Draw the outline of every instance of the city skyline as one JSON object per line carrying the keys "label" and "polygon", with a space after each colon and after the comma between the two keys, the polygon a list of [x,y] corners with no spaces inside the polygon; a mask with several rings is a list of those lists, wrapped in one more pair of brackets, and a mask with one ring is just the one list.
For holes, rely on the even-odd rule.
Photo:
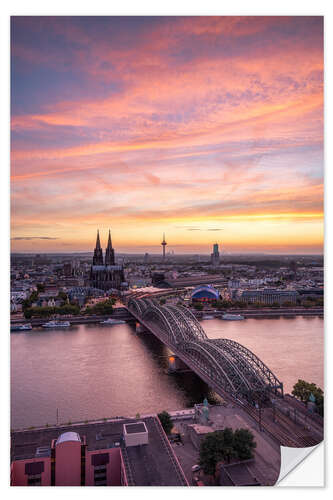
{"label": "city skyline", "polygon": [[110,226],[115,239],[114,245],[117,252],[160,251],[161,235],[165,232],[169,247],[181,253],[209,253],[216,239],[227,253],[323,253],[323,17],[239,17],[119,17],[12,17],[11,49],[12,55],[11,111],[12,145],[11,159],[12,171],[12,252],[63,252],[90,251],[97,226],[105,235]]}

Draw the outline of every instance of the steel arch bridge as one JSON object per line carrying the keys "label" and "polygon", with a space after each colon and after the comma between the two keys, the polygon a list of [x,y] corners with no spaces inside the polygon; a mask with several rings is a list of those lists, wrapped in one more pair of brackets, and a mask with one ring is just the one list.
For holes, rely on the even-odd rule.
{"label": "steel arch bridge", "polygon": [[162,341],[194,371],[219,393],[227,393],[236,398],[240,397],[250,401],[263,398],[273,394],[277,396],[283,396],[283,385],[269,368],[252,352],[244,346],[229,339],[209,339],[202,327],[191,311],[183,307],[168,305],[162,306],[152,299],[144,298],[135,299],[131,298],[127,305],[129,312],[142,324]]}

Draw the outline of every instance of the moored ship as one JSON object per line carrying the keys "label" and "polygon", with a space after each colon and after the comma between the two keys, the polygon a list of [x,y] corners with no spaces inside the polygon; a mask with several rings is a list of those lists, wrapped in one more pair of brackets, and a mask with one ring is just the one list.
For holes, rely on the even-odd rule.
{"label": "moored ship", "polygon": [[100,324],[107,325],[123,324],[127,322],[124,321],[119,319],[115,319],[109,318],[105,320],[100,322]]}
{"label": "moored ship", "polygon": [[32,330],[32,326],[29,322],[28,324],[23,324],[11,325],[11,331],[27,331]]}
{"label": "moored ship", "polygon": [[42,325],[43,328],[62,328],[71,326],[69,321],[62,321],[52,320]]}
{"label": "moored ship", "polygon": [[234,314],[226,313],[221,316],[221,319],[226,320],[234,321],[243,320],[245,319],[244,316],[243,316],[239,314]]}

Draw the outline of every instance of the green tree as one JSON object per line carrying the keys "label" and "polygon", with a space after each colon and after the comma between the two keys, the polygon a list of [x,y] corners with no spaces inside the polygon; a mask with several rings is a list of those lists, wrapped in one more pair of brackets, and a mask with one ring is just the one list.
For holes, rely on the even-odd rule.
{"label": "green tree", "polygon": [[113,309],[114,299],[109,299],[107,300],[102,302],[98,302],[98,303],[91,307],[86,308],[85,313],[86,314],[91,314],[102,315],[111,314],[113,313]]}
{"label": "green tree", "polygon": [[315,306],[317,304],[312,300],[308,299],[303,302],[303,306],[307,308]]}
{"label": "green tree", "polygon": [[23,313],[25,318],[28,319],[30,319],[32,317],[32,313],[30,309],[31,308],[25,308],[27,309],[23,309]]}
{"label": "green tree", "polygon": [[237,308],[239,308],[243,309],[248,307],[248,304],[247,303],[242,301],[236,301],[238,300],[234,301],[232,305]]}
{"label": "green tree", "polygon": [[250,430],[246,429],[237,429],[234,433],[234,449],[239,459],[242,460],[253,458],[253,451],[256,447],[256,443],[254,440],[254,436]]}
{"label": "green tree", "polygon": [[29,299],[28,299],[24,299],[22,302],[22,309],[25,314],[25,312],[29,307],[30,309],[31,303]]}
{"label": "green tree", "polygon": [[37,291],[38,293],[43,292],[45,291],[45,287],[44,284],[40,283],[37,283]]}
{"label": "green tree", "polygon": [[24,314],[25,318],[29,319],[32,317],[48,317],[55,314],[64,315],[77,315],[80,311],[79,307],[67,304],[60,307],[48,307],[50,306],[42,307],[31,307],[24,310]]}
{"label": "green tree", "polygon": [[213,306],[217,309],[226,309],[230,308],[232,304],[231,301],[226,300],[224,299],[220,299],[222,300],[214,301]]}
{"label": "green tree", "polygon": [[229,463],[231,459],[237,457],[237,454],[234,448],[234,435],[231,428],[226,428],[221,431],[216,431],[207,434],[200,444],[199,460],[200,464],[203,468],[203,471],[207,474],[214,475],[216,470],[217,463],[221,461],[225,461]]}
{"label": "green tree", "polygon": [[63,301],[67,301],[68,297],[66,293],[63,291],[59,291],[57,298],[63,300]]}
{"label": "green tree", "polygon": [[171,431],[173,427],[173,425],[170,414],[166,411],[164,411],[160,413],[159,412],[158,417],[164,430],[166,434],[170,434]]}
{"label": "green tree", "polygon": [[293,387],[292,394],[303,402],[307,402],[312,391],[312,394],[315,389],[316,389],[316,384],[312,383],[309,383],[301,379],[298,379],[298,381]]}
{"label": "green tree", "polygon": [[306,403],[309,399],[311,392],[316,400],[316,404],[318,412],[323,417],[324,409],[324,394],[323,390],[314,383],[310,383],[303,380],[299,379],[297,383],[293,387],[292,394],[303,402]]}

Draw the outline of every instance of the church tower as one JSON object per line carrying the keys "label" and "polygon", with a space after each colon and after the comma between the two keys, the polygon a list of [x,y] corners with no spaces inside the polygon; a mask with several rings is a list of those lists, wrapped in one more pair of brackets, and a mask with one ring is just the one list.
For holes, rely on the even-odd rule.
{"label": "church tower", "polygon": [[96,246],[94,250],[93,261],[93,265],[102,265],[103,267],[103,252],[100,244],[99,231],[98,229],[97,232]]}
{"label": "church tower", "polygon": [[114,249],[112,247],[111,237],[111,233],[109,229],[109,231],[108,242],[105,254],[105,266],[110,266],[115,265]]}

